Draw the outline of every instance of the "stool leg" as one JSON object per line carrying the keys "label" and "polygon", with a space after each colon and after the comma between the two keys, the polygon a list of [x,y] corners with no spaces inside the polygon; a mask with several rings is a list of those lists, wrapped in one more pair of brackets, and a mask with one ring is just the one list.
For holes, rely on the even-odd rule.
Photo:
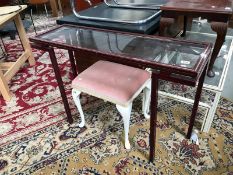
{"label": "stool leg", "polygon": [[143,95],[142,110],[145,118],[149,119],[150,117],[149,113],[148,115],[150,102],[151,90],[151,81],[149,81],[145,87],[143,91]]}
{"label": "stool leg", "polygon": [[82,127],[85,125],[85,120],[83,112],[81,105],[80,98],[81,91],[75,90],[77,89],[72,89],[72,95],[75,103],[77,107],[81,117],[81,123],[77,126]]}
{"label": "stool leg", "polygon": [[117,110],[119,111],[123,118],[124,125],[125,139],[125,147],[126,149],[130,149],[130,143],[128,137],[129,130],[130,118],[132,107],[132,103],[130,103],[129,106],[125,107],[118,105],[116,105]]}

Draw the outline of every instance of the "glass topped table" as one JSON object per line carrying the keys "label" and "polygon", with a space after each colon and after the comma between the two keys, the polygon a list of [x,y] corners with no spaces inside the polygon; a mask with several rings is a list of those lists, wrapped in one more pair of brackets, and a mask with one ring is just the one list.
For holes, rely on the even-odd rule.
{"label": "glass topped table", "polygon": [[165,36],[165,31],[174,24],[177,25],[175,20],[179,17],[184,17],[184,27],[183,31],[184,31],[183,35],[185,35],[186,28],[187,22],[187,18],[200,18],[207,19],[211,26],[211,28],[217,35],[214,46],[212,55],[210,61],[208,71],[208,77],[214,77],[215,75],[213,68],[215,61],[224,42],[227,31],[228,23],[231,17],[233,12],[232,5],[232,1],[230,0],[183,0],[181,4],[181,0],[170,0],[163,6],[161,6],[162,13],[160,23],[160,32],[159,32],[161,36]]}
{"label": "glass topped table", "polygon": [[114,31],[97,29],[93,28],[64,25],[51,30],[45,33],[30,38],[33,47],[48,51],[50,56],[65,108],[68,118],[68,122],[72,123],[73,121],[70,110],[54,51],[54,47],[68,50],[73,73],[74,77],[77,75],[75,62],[73,52],[75,51],[82,57],[88,58],[91,57],[99,57],[100,59],[107,60],[141,68],[150,68],[152,73],[151,113],[150,126],[150,162],[154,159],[156,133],[157,111],[158,85],[158,80],[161,79],[179,83],[191,86],[195,86],[198,84],[188,130],[187,137],[190,138],[195,119],[204,79],[211,50],[211,45],[207,43],[201,43],[153,36],[125,33]]}

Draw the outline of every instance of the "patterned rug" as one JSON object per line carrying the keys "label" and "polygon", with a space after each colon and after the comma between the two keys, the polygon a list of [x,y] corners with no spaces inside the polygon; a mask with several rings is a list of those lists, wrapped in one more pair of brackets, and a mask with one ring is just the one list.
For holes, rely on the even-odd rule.
{"label": "patterned rug", "polygon": [[[37,50],[33,50],[36,61],[36,65],[31,67],[27,64],[23,67],[10,83],[10,89],[13,94],[13,99],[9,102],[5,102],[0,96],[0,174],[4,175],[9,174],[67,174],[107,174],[138,174],[142,175],[151,174],[217,174],[228,175],[233,174],[233,102],[227,100],[222,98],[215,116],[210,133],[200,133],[200,145],[196,145],[185,139],[185,135],[188,125],[191,108],[192,106],[172,100],[164,98],[159,98],[159,108],[157,128],[156,156],[154,163],[148,163],[149,151],[148,139],[149,137],[149,121],[143,117],[141,109],[141,96],[134,101],[130,127],[130,132],[129,136],[132,148],[128,151],[124,149],[123,122],[121,117],[113,104],[85,95],[82,96],[82,102],[86,120],[86,127],[80,128],[76,125],[80,120],[72,99],[70,95],[71,70],[68,60],[68,53],[62,50],[56,50],[56,53],[63,77],[73,116],[75,120],[74,124],[70,125],[66,122],[66,117],[53,70],[47,53]],[[11,40],[6,40],[5,43],[10,54],[8,60],[14,59],[21,49],[19,43]],[[197,120],[195,127],[199,128],[205,111],[201,110],[198,113]],[[208,94],[203,94],[204,98],[209,98]],[[177,84],[173,84],[173,88],[177,88]]]}

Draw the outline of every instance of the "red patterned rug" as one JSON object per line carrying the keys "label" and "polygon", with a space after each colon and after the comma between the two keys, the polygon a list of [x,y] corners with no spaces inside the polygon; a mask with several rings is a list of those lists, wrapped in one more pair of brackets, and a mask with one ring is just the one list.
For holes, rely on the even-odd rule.
{"label": "red patterned rug", "polygon": [[[65,119],[64,109],[59,109],[59,110],[52,108],[52,104],[61,103],[60,99],[60,95],[57,84],[48,54],[38,50],[33,49],[34,56],[36,60],[36,66],[30,66],[27,62],[13,78],[10,82],[9,86],[13,96],[12,100],[9,103],[3,100],[2,96],[0,96],[0,145],[4,144],[10,141],[25,135],[43,128],[47,126],[58,122]],[[59,64],[62,69],[62,74],[65,78],[63,83],[67,84],[67,93],[69,93],[70,72],[69,65],[70,64],[66,59],[66,52],[60,50],[56,50],[56,54],[58,59]],[[8,57],[4,60],[10,61],[11,60],[15,60],[21,52],[22,48],[19,41],[5,40],[5,46],[8,53]]]}

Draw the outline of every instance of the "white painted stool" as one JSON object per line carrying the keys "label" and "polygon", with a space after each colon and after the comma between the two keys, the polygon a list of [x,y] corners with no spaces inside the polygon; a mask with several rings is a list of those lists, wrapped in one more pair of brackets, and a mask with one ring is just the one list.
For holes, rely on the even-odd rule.
{"label": "white painted stool", "polygon": [[81,118],[81,122],[78,127],[82,127],[85,125],[85,121],[83,112],[80,101],[80,93],[83,92],[102,99],[116,104],[116,107],[122,116],[124,121],[125,141],[125,148],[130,150],[130,145],[128,137],[130,118],[132,106],[132,102],[140,93],[144,89],[142,108],[144,116],[147,118],[151,117],[148,114],[149,108],[151,88],[151,82],[150,73],[144,70],[106,61],[99,61],[84,71],[75,78],[72,82],[72,95],[76,105],[80,113]]}

